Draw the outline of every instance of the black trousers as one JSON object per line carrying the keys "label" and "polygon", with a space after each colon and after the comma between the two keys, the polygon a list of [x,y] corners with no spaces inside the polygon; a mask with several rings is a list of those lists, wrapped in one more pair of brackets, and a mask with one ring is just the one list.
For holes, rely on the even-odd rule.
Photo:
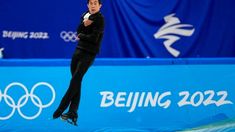
{"label": "black trousers", "polygon": [[89,68],[92,64],[94,60],[96,55],[80,49],[76,49],[74,54],[73,55],[70,68],[71,68],[71,72],[72,76],[69,87],[67,90],[67,91],[63,97],[59,106],[59,109],[63,110],[63,111],[67,109],[70,104],[69,111],[71,112],[75,112],[76,114],[79,106],[81,93],[81,85],[83,77]]}

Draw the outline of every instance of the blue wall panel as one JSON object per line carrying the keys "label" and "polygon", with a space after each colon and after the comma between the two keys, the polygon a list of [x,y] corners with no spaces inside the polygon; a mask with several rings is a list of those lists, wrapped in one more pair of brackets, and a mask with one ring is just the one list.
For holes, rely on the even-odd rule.
{"label": "blue wall panel", "polygon": [[[24,66],[15,65],[9,66],[0,65],[0,124],[1,130],[6,131],[10,130],[17,131],[33,130],[37,131],[46,130],[59,130],[63,131],[70,130],[78,130],[85,131],[92,130],[111,131],[120,130],[125,131],[150,130],[166,130],[171,131],[184,129],[198,127],[221,121],[234,119],[235,116],[234,111],[235,94],[234,90],[235,84],[234,80],[235,76],[235,65],[223,63],[219,64],[174,64],[159,64],[143,65],[142,61],[128,61],[137,64],[133,65],[113,65],[109,64],[101,65],[98,59],[85,76],[82,85],[82,95],[79,113],[78,128],[58,120],[51,120],[52,114],[58,105],[69,84],[70,78],[70,74],[68,64],[61,66],[50,66],[52,62],[42,61],[40,66],[39,64]],[[69,62],[65,60],[65,63]]]}

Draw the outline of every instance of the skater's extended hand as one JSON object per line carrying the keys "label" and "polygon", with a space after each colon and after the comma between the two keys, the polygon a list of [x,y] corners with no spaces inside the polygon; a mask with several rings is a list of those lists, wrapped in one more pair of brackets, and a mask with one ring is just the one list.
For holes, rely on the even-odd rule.
{"label": "skater's extended hand", "polygon": [[77,37],[77,41],[81,40],[80,39],[78,34]]}
{"label": "skater's extended hand", "polygon": [[86,27],[92,24],[94,22],[88,19],[87,19],[83,21],[85,27]]}

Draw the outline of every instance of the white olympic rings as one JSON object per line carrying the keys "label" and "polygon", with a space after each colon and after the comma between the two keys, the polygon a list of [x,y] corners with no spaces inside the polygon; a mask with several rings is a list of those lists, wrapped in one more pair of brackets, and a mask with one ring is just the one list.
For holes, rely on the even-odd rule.
{"label": "white olympic rings", "polygon": [[[12,117],[15,112],[16,108],[17,109],[19,114],[25,119],[30,120],[32,120],[38,117],[41,113],[43,108],[46,108],[50,106],[54,102],[56,94],[54,89],[53,86],[48,83],[44,82],[40,82],[34,85],[31,90],[29,94],[29,92],[25,85],[21,84],[23,83],[16,82],[12,82],[14,83],[9,84],[5,89],[3,94],[0,89],[0,103],[3,99],[7,105],[12,108],[12,109],[11,113],[7,116],[3,117],[0,116],[0,120],[6,120]],[[52,94],[52,98],[48,104],[43,105],[41,99],[37,96],[34,93],[35,89],[39,87],[40,86],[46,86],[51,90]],[[26,115],[22,113],[21,108],[26,105],[27,102],[29,98],[29,96],[33,104],[39,108],[39,111],[33,116],[26,116]],[[16,105],[16,102],[12,97],[7,94],[9,89],[15,86],[16,86],[17,86],[21,88],[25,91],[25,95],[23,95],[18,101]]]}
{"label": "white olympic rings", "polygon": [[60,37],[66,42],[77,42],[78,38],[77,37],[77,33],[75,32],[70,31],[66,32],[67,31],[63,31],[60,33]]}

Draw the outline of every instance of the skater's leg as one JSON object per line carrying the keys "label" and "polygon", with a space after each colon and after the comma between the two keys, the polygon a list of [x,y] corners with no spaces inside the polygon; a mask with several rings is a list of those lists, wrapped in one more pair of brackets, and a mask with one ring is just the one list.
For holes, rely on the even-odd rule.
{"label": "skater's leg", "polygon": [[[66,97],[65,96],[69,94],[69,91],[71,91],[71,90],[67,90],[66,94],[65,94],[63,99],[62,100],[59,106],[55,112],[53,114],[53,118],[55,119],[61,116],[61,115],[64,111],[67,106],[68,108],[69,102],[68,104],[64,104],[65,101],[66,103],[65,99],[66,101]],[[71,75],[73,76],[76,70],[79,59],[79,55],[80,51],[76,49],[72,57],[71,63],[70,66]]]}
{"label": "skater's leg", "polygon": [[77,70],[76,71],[72,77],[72,79],[71,79],[69,87],[62,99],[60,105],[59,104],[59,109],[64,110],[62,111],[66,110],[69,105],[71,100],[76,93],[79,92],[78,88],[76,87],[79,87],[81,82],[80,80],[82,79],[80,79],[81,73],[79,71],[81,64],[81,62],[79,61],[77,66]]}
{"label": "skater's leg", "polygon": [[70,66],[71,75],[73,76],[77,68],[77,66],[79,59],[79,51],[77,48],[74,54],[73,54]]}
{"label": "skater's leg", "polygon": [[61,115],[64,111],[65,110],[66,110],[69,105],[71,100],[74,95],[74,93],[77,93],[76,89],[74,89],[71,85],[71,83],[75,82],[72,80],[77,80],[73,77],[70,82],[70,86],[63,97],[61,101],[59,106],[55,112],[54,111],[53,118],[55,119],[61,116]]}
{"label": "skater's leg", "polygon": [[[78,60],[76,69],[74,73],[70,82],[69,88],[68,89],[62,100],[60,105],[59,108],[63,110],[67,109],[68,106],[72,100],[75,94],[76,95],[80,96],[81,84],[82,79],[84,75],[88,69],[94,59],[93,55],[92,57],[86,54],[86,52],[81,51],[79,54],[79,60]],[[77,98],[77,97],[74,98],[78,99]]]}
{"label": "skater's leg", "polygon": [[83,77],[89,68],[92,64],[94,60],[94,56],[91,56],[87,58],[86,61],[82,67],[81,69],[80,67],[81,72],[81,76],[79,77],[81,77],[80,84],[77,88],[77,92],[76,92],[71,100],[71,102],[69,110],[71,112],[77,113],[78,107],[80,102],[81,92],[81,86]]}
{"label": "skater's leg", "polygon": [[71,103],[69,108],[69,112],[72,112],[77,113],[78,108],[81,96],[81,88],[80,86],[79,90],[74,96],[71,100]]}
{"label": "skater's leg", "polygon": [[68,97],[72,97],[71,100],[70,109],[69,107],[69,112],[62,115],[61,118],[64,120],[71,120],[72,122],[72,124],[76,124],[78,115],[77,114],[78,105],[80,101],[81,87],[81,85],[82,79],[84,75],[88,69],[90,65],[90,61],[88,64],[88,61],[84,61],[80,63],[77,66],[76,72],[74,74],[73,78],[77,78],[73,80],[76,80],[76,83],[71,80],[70,87],[73,91],[69,93],[75,93],[72,95]]}

